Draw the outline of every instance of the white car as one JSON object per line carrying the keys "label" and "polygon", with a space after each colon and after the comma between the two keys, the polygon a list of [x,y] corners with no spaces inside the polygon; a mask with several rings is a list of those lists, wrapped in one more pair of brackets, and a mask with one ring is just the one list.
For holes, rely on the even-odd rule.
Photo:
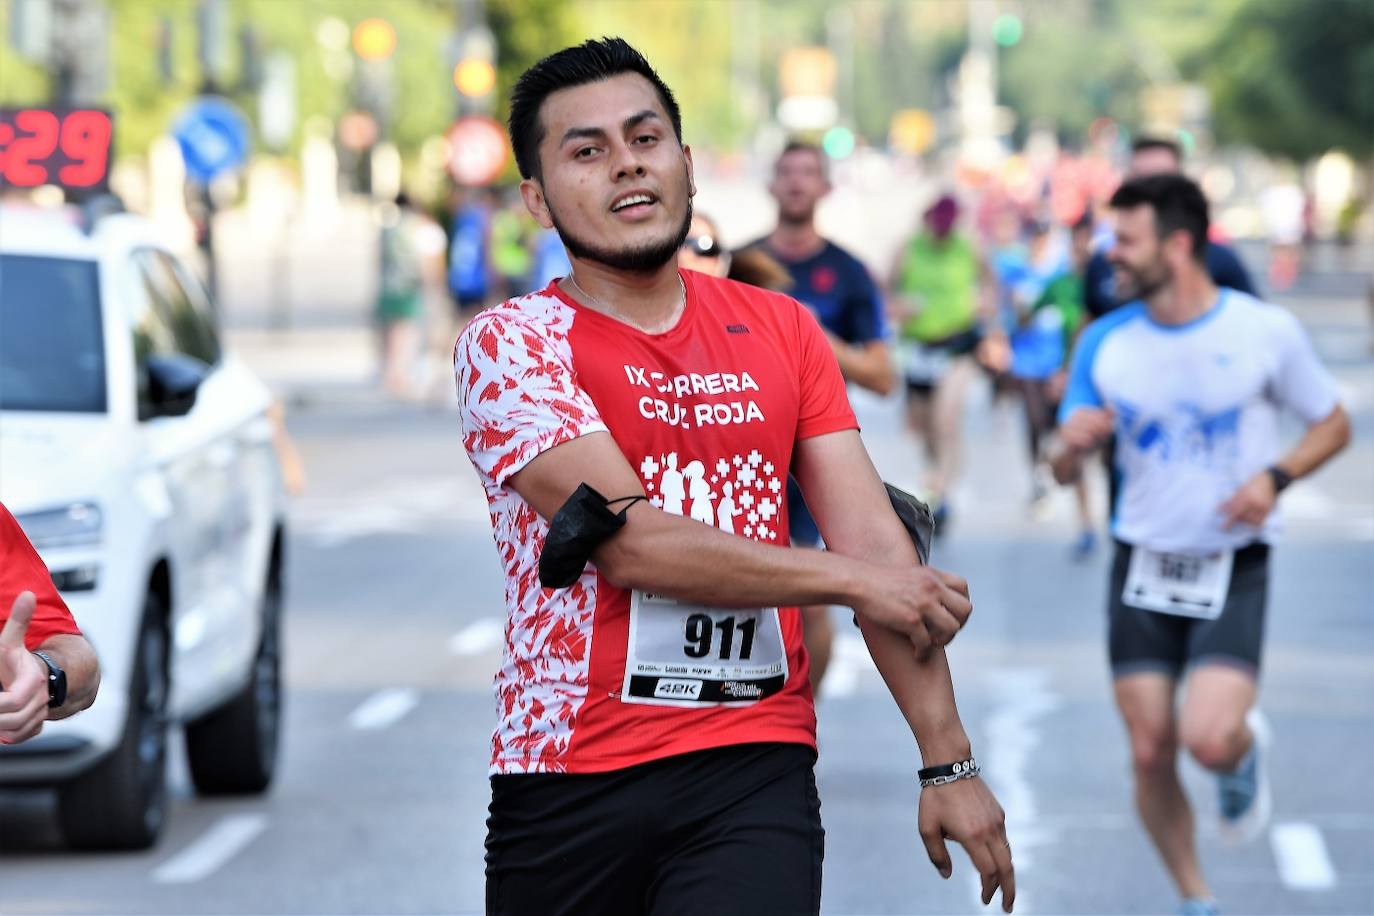
{"label": "white car", "polygon": [[220,342],[213,305],[197,278],[161,246],[149,222],[131,215],[106,215],[87,228],[73,210],[0,209],[0,499],[24,527],[101,661],[103,679],[93,707],[71,719],[46,724],[42,734],[25,744],[0,748],[0,786],[57,786],[61,827],[70,845],[85,848],[143,848],[155,842],[166,815],[165,768],[169,726],[183,723],[191,775],[201,794],[260,793],[272,780],[277,753],[281,696],[280,663],[285,496],[273,442],[270,392]]}

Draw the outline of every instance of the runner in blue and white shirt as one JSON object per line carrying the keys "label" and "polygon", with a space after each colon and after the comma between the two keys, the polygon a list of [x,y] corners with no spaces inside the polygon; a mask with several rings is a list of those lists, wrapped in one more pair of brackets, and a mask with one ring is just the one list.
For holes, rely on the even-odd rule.
{"label": "runner in blue and white shirt", "polygon": [[[1184,899],[1182,913],[1216,912],[1196,855],[1189,805],[1178,778],[1174,757],[1180,744],[1219,778],[1223,835],[1243,840],[1257,835],[1270,811],[1262,719],[1254,709],[1267,595],[1269,545],[1277,534],[1276,498],[1287,484],[1314,471],[1348,442],[1350,429],[1333,379],[1320,363],[1298,321],[1285,310],[1212,282],[1204,262],[1208,221],[1206,200],[1197,185],[1181,175],[1154,175],[1128,181],[1110,201],[1117,217],[1117,242],[1110,254],[1118,285],[1132,301],[1089,326],[1077,342],[1060,411],[1062,446],[1052,465],[1061,484],[1077,479],[1088,456],[1115,434],[1113,464],[1121,487],[1111,526],[1117,542],[1109,595],[1109,641],[1116,699],[1130,735],[1141,817]],[[1277,422],[1286,408],[1308,428],[1296,446],[1282,453]],[[1181,709],[1175,714],[1175,687],[1186,674],[1189,683]]]}

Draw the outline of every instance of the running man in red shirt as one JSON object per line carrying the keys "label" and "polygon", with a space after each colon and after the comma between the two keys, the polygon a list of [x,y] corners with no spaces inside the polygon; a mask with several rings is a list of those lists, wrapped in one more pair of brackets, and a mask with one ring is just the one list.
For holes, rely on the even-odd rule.
{"label": "running man in red shirt", "polygon": [[45,721],[65,718],[89,707],[96,696],[100,678],[96,653],[77,627],[44,564],[11,514],[0,504],[0,724],[0,745],[18,744],[39,734]]}
{"label": "running man in red shirt", "polygon": [[[556,228],[570,255],[571,273],[541,291],[494,307],[474,319],[456,343],[455,363],[464,445],[485,487],[506,583],[507,641],[499,673],[486,863],[488,913],[711,914],[818,914],[823,840],[815,782],[815,715],[797,605],[832,603],[852,607],[877,665],[915,735],[923,763],[919,827],[933,865],[947,878],[953,868],[944,839],[962,843],[981,875],[985,903],[1000,889],[1008,913],[1016,890],[1001,808],[981,779],[956,708],[944,649],[972,612],[965,581],[922,565],[863,447],[835,358],[812,314],[786,296],[676,268],[675,257],[691,221],[692,163],[673,94],[639,53],[617,38],[558,51],[526,71],[514,88],[509,125],[527,207],[543,226]],[[619,528],[562,577],[565,587],[542,588],[540,553],[568,530],[559,526],[589,505]],[[788,470],[799,482],[830,551],[788,550]]]}

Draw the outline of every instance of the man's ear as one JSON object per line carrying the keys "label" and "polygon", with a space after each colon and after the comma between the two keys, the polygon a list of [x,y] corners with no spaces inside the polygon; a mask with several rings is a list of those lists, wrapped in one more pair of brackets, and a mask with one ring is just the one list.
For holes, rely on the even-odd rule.
{"label": "man's ear", "polygon": [[683,151],[686,163],[686,168],[689,187],[689,197],[695,197],[697,193],[697,189],[694,179],[694,166],[691,149],[689,145],[683,145]]}
{"label": "man's ear", "polygon": [[524,204],[527,210],[544,229],[553,228],[553,223],[541,183],[535,179],[523,179],[518,187]]}

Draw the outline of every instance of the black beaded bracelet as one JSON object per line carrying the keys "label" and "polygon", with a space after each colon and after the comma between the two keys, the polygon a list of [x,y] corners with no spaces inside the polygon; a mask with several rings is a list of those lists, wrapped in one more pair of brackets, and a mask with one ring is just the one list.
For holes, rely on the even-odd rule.
{"label": "black beaded bracelet", "polygon": [[971,778],[980,774],[980,768],[975,758],[971,757],[965,760],[954,763],[923,768],[918,771],[918,777],[921,787],[937,786],[963,779]]}

